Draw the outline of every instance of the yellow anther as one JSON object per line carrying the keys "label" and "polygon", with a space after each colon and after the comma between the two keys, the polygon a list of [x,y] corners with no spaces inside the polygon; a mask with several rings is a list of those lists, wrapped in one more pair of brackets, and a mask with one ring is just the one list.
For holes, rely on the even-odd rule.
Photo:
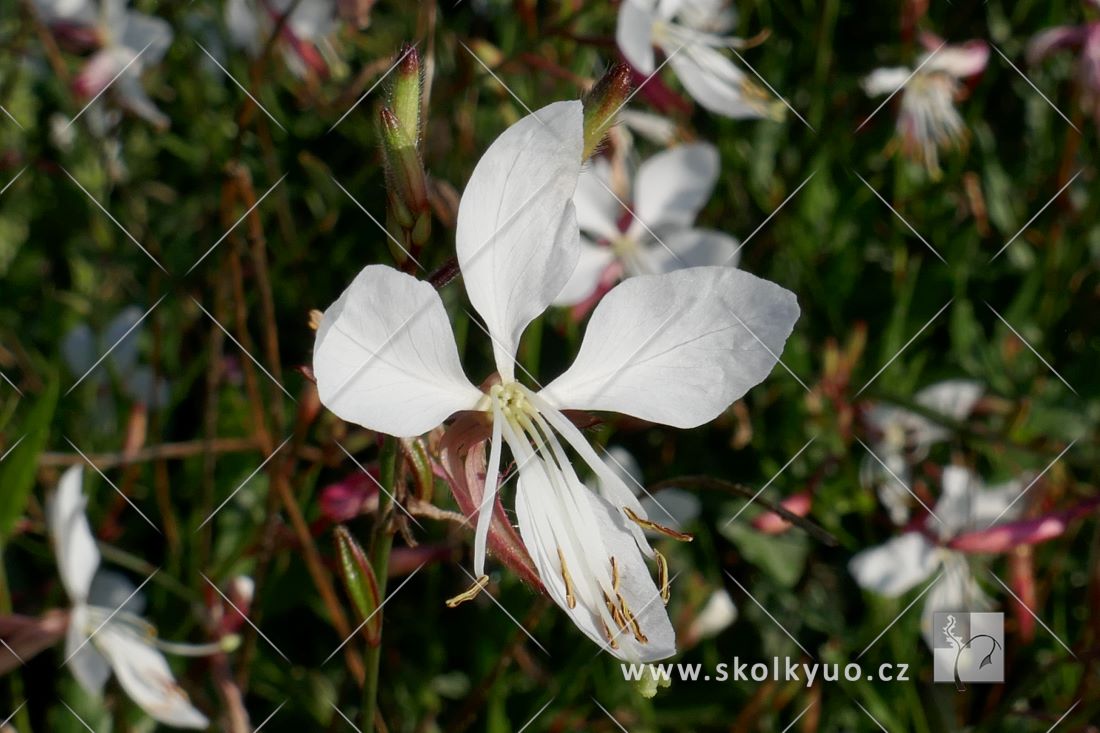
{"label": "yellow anther", "polygon": [[626,618],[630,625],[633,634],[635,638],[639,643],[644,644],[648,643],[648,639],[641,630],[640,625],[634,615],[630,610],[621,594],[619,594],[618,599]]}
{"label": "yellow anther", "polygon": [[612,584],[614,591],[618,594],[620,586],[620,578],[616,559],[612,556],[610,559],[612,574]]}
{"label": "yellow anther", "polygon": [[661,588],[660,592],[663,602],[667,605],[670,598],[668,567],[667,561],[660,552],[654,551],[658,568],[659,582]]}
{"label": "yellow anther", "polygon": [[658,532],[678,541],[687,542],[691,542],[695,538],[691,534],[678,531],[673,529],[639,517],[629,507],[623,507],[623,511],[625,512],[629,519],[636,523],[643,528]]}
{"label": "yellow anther", "polygon": [[571,576],[568,570],[565,558],[562,549],[558,546],[557,552],[561,567],[561,573],[566,589],[566,597],[569,608],[571,609],[575,608],[576,603]]}
{"label": "yellow anther", "polygon": [[446,601],[447,608],[454,608],[463,603],[474,599],[488,584],[490,578],[486,575],[481,575],[469,589],[461,593]]}
{"label": "yellow anther", "polygon": [[606,637],[607,637],[610,648],[618,650],[619,646],[615,635],[612,634],[610,629],[604,620],[601,617],[600,622]]}

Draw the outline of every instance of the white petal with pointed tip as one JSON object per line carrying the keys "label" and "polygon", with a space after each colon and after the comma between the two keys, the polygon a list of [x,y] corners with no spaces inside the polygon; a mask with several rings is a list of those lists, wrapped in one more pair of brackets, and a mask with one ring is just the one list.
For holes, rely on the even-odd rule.
{"label": "white petal with pointed tip", "polygon": [[120,684],[130,698],[150,716],[167,725],[180,728],[205,729],[209,724],[208,719],[191,705],[187,695],[179,686],[163,655],[135,630],[125,625],[112,622],[104,626],[92,640],[110,664]]}
{"label": "white petal with pointed tip", "polygon": [[617,412],[680,428],[696,427],[713,419],[771,373],[800,312],[794,294],[777,285],[731,267],[703,267],[628,279],[608,293],[594,311],[574,364],[539,394],[559,409],[581,409]]}
{"label": "white petal with pointed tip", "polygon": [[88,607],[82,605],[77,605],[72,608],[65,639],[64,652],[65,664],[83,689],[89,694],[97,698],[102,697],[104,687],[110,676],[110,666],[91,641],[88,641],[88,634],[96,628],[89,623]]}
{"label": "white petal with pointed tip", "polygon": [[720,231],[705,229],[682,229],[662,234],[660,241],[648,246],[646,260],[659,274],[691,267],[718,266],[736,267],[740,259],[740,245],[737,239]]}
{"label": "white petal with pointed tip", "polygon": [[73,466],[65,471],[49,504],[47,518],[49,531],[54,543],[62,582],[71,601],[76,605],[86,601],[95,575],[100,563],[100,554],[85,513],[87,501],[82,489],[82,466]]}
{"label": "white petal with pointed tip", "polygon": [[321,401],[341,418],[396,437],[412,437],[431,430],[457,411],[473,408],[482,395],[463,374],[447,313],[434,287],[387,266],[374,265],[364,268],[336,302],[325,313],[317,333],[313,365]]}
{"label": "white petal with pointed tip", "polygon": [[946,45],[929,58],[922,71],[947,73],[956,78],[962,79],[978,74],[986,67],[990,53],[990,48],[984,41],[977,40],[955,45]]}
{"label": "white petal with pointed tip", "polygon": [[583,142],[583,113],[579,100],[549,104],[511,126],[493,142],[476,166],[462,196],[457,219],[456,242],[458,259],[469,299],[484,320],[493,338],[494,354],[499,372],[506,382],[514,376],[513,358],[523,329],[552,303],[574,270],[579,248],[579,233],[572,201],[581,165]]}
{"label": "white petal with pointed tip", "polygon": [[860,587],[888,597],[898,597],[932,576],[938,566],[937,548],[918,532],[907,532],[889,540],[883,544],[857,553],[849,563],[849,570]]}
{"label": "white petal with pointed tip", "polygon": [[748,103],[742,92],[745,75],[733,62],[719,51],[701,44],[690,43],[682,47],[664,48],[669,55],[668,62],[690,95],[703,107],[714,113],[735,119],[758,118],[766,116],[759,106]]}
{"label": "white petal with pointed tip", "polygon": [[862,80],[861,85],[866,95],[874,97],[894,93],[904,85],[912,74],[912,70],[904,67],[886,67],[875,69],[866,77]]}
{"label": "white petal with pointed tip", "polygon": [[651,74],[655,67],[655,57],[652,40],[652,27],[655,19],[652,8],[653,3],[642,0],[623,0],[620,6],[616,30],[616,39],[620,49],[627,61],[641,74]]}

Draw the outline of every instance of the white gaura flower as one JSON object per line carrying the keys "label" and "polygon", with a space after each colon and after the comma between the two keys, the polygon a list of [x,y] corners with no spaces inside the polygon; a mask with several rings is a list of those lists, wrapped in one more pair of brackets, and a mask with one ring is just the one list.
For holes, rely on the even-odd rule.
{"label": "white gaura flower", "polygon": [[[620,278],[670,272],[682,268],[709,265],[737,265],[739,244],[736,239],[719,231],[694,227],[695,219],[711,195],[719,175],[719,154],[715,147],[705,142],[677,146],[657,154],[641,163],[632,184],[628,181],[622,193],[617,193],[611,163],[605,158],[598,158],[581,172],[574,198],[578,222],[582,232],[580,255],[576,269],[554,301],[555,305],[576,305],[589,299]],[[633,206],[631,211],[624,210],[620,200]]]}
{"label": "white gaura flower", "polygon": [[[547,592],[585,634],[623,659],[649,662],[675,653],[674,631],[662,603],[668,592],[667,565],[646,539],[643,529],[653,525],[635,495],[598,455],[563,410],[613,411],[675,427],[690,428],[712,420],[771,371],[800,311],[792,292],[733,268],[706,267],[633,278],[614,288],[593,312],[577,357],[568,370],[539,390],[516,379],[514,357],[524,328],[547,309],[566,283],[581,253],[573,197],[582,160],[583,122],[579,101],[552,103],[508,128],[489,148],[475,168],[462,197],[457,218],[457,256],[468,296],[491,337],[497,374],[483,393],[463,373],[443,302],[432,286],[387,266],[367,266],[324,315],[316,337],[314,368],[321,401],[341,418],[389,435],[409,437],[434,429],[454,414],[473,410],[490,426],[489,457],[475,535],[473,564],[483,586],[487,538],[497,492],[503,446],[508,445],[519,471],[515,505],[520,534]],[[601,481],[598,492],[587,488],[572,465],[570,451]],[[657,588],[645,559],[655,559],[661,578]]]}
{"label": "white gaura flower", "polygon": [[[909,519],[912,497],[905,487],[910,487],[912,478],[910,466],[923,460],[933,445],[949,439],[952,434],[950,428],[922,414],[897,406],[879,403],[872,406],[863,417],[872,436],[874,456],[868,455],[863,459],[860,472],[861,483],[868,489],[875,489],[895,524],[903,524]],[[970,414],[983,394],[982,384],[971,380],[955,379],[932,384],[916,393],[914,403],[952,422],[962,421]]]}
{"label": "white gaura flower", "polygon": [[968,140],[968,130],[954,103],[962,91],[961,81],[977,75],[984,70],[989,58],[989,46],[984,41],[973,40],[957,45],[946,45],[941,39],[927,33],[920,36],[926,50],[912,70],[905,67],[878,68],[861,82],[865,92],[872,97],[894,94],[900,90],[901,99],[897,127],[903,153],[911,159],[922,164],[934,175],[940,174],[939,150],[964,147]]}
{"label": "white gaura flower", "polygon": [[160,61],[171,44],[173,36],[171,26],[162,19],[129,10],[126,0],[102,0],[98,6],[91,0],[40,0],[39,9],[63,33],[71,33],[74,27],[93,29],[98,48],[73,80],[74,92],[90,100],[109,88],[119,105],[158,127],[168,127],[169,121],[144,91],[141,79],[143,72]]}
{"label": "white gaura flower", "polygon": [[120,575],[99,569],[100,554],[85,514],[86,499],[82,489],[82,469],[78,466],[65,471],[48,506],[48,527],[55,547],[62,584],[72,604],[65,646],[66,664],[87,693],[99,697],[112,672],[127,695],[152,718],[169,726],[202,729],[209,725],[207,718],[194,707],[176,681],[160,648],[188,655],[213,653],[218,648],[171,644],[158,640],[155,628],[141,617],[144,602],[127,579]]}
{"label": "white gaura flower", "polygon": [[1016,502],[1026,483],[1020,479],[987,488],[979,477],[963,467],[949,466],[943,470],[941,495],[921,531],[908,531],[880,545],[857,553],[848,564],[850,572],[861,587],[887,597],[898,597],[942,571],[943,575],[927,594],[922,614],[922,631],[928,644],[932,647],[932,616],[937,611],[980,611],[992,608],[992,602],[979,585],[973,573],[968,555],[947,546],[954,539],[973,530],[983,530],[992,523],[1016,519],[1022,510],[1021,502]]}
{"label": "white gaura flower", "polygon": [[776,118],[783,108],[772,99],[723,53],[720,49],[744,47],[746,41],[729,35],[736,22],[736,12],[725,0],[623,0],[619,11],[616,36],[618,45],[624,57],[639,72],[648,76],[657,70],[654,46],[666,55],[668,63],[691,96],[708,111],[731,118]]}

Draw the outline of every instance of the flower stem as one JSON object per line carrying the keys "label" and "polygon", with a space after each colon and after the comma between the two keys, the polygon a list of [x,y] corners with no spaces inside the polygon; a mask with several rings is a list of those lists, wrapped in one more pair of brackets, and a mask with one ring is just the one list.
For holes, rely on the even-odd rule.
{"label": "flower stem", "polygon": [[[380,454],[380,483],[384,490],[380,497],[377,521],[374,527],[371,545],[371,562],[377,581],[380,602],[384,602],[390,555],[394,533],[391,522],[398,450],[398,440],[385,435]],[[363,695],[361,733],[374,733],[381,654],[381,639],[378,644],[367,648],[365,660],[366,676],[363,688]],[[382,632],[382,617],[379,621],[379,638]]]}

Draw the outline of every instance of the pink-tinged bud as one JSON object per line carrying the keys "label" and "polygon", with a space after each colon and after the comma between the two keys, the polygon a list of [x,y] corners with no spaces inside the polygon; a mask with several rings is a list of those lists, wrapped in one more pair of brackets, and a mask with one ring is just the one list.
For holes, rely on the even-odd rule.
{"label": "pink-tinged bud", "polygon": [[60,642],[64,637],[70,621],[70,615],[68,611],[53,609],[38,617],[15,615],[0,616],[0,666],[0,676],[19,668],[40,652]]}
{"label": "pink-tinged bud", "polygon": [[1062,535],[1073,521],[1095,510],[1100,504],[1100,498],[1084,502],[1072,508],[1038,517],[1009,522],[995,526],[989,529],[966,533],[956,537],[947,544],[949,548],[963,552],[984,554],[991,553],[1003,553],[1020,546],[1038,544]]}
{"label": "pink-tinged bud", "polygon": [[[426,180],[420,159],[415,137],[411,137],[395,113],[388,107],[381,107],[380,116],[384,156],[389,180],[393,189],[393,197],[411,213],[425,212],[429,210]],[[414,224],[416,220],[412,220],[409,226]]]}
{"label": "pink-tinged bud", "polygon": [[369,476],[361,471],[356,471],[338,482],[325,486],[320,493],[319,502],[322,514],[332,522],[346,522],[362,514],[375,511],[378,506],[378,467],[371,467]]}
{"label": "pink-tinged bud", "polygon": [[[756,530],[769,535],[776,535],[784,533],[791,528],[792,523],[775,512],[769,510],[759,515],[753,520],[752,525]],[[813,497],[809,491],[803,491],[785,498],[778,505],[800,518],[806,516],[812,507]]]}
{"label": "pink-tinged bud", "polygon": [[375,612],[380,608],[381,597],[376,576],[366,554],[345,527],[337,526],[335,534],[336,546],[339,559],[340,574],[346,592],[362,625],[363,634],[370,645],[377,646],[381,640],[381,615]]}
{"label": "pink-tinged bud", "polygon": [[594,153],[606,135],[607,131],[615,124],[617,114],[629,98],[633,88],[630,68],[624,64],[615,64],[603,75],[583,99],[584,119],[584,147],[583,158],[586,159]]}
{"label": "pink-tinged bud", "polygon": [[422,77],[420,59],[415,47],[407,45],[401,51],[395,77],[395,82],[390,105],[406,137],[413,141],[414,146],[418,144],[420,135],[420,116],[422,100]]}

